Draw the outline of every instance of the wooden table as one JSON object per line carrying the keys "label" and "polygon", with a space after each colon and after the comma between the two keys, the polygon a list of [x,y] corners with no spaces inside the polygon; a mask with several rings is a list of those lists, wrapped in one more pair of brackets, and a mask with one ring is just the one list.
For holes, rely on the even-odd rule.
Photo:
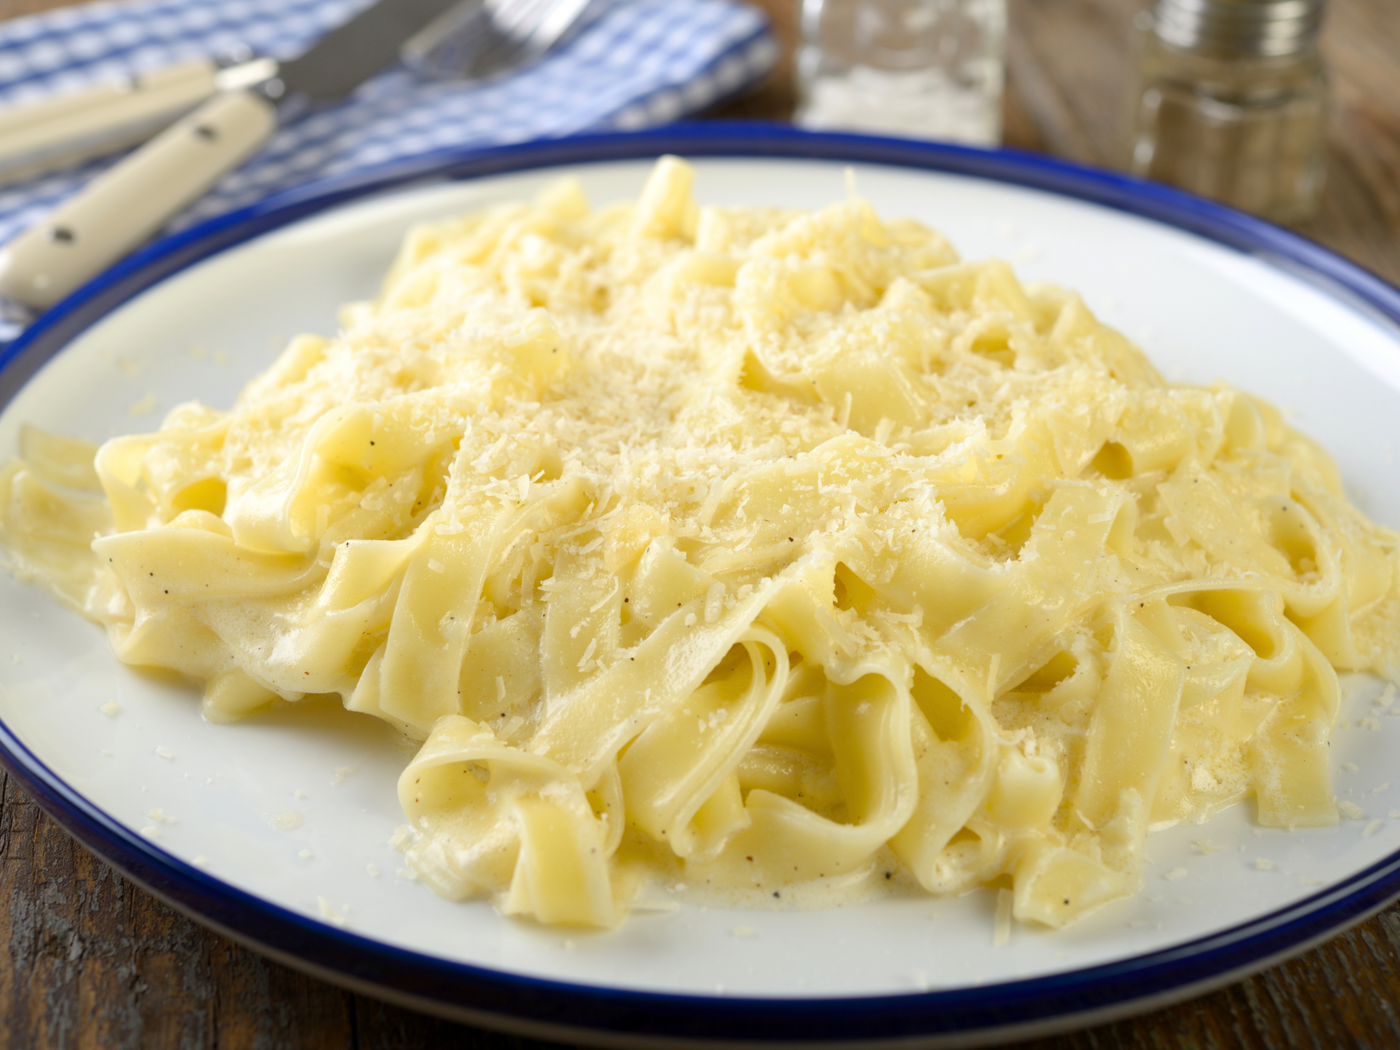
{"label": "wooden table", "polygon": [[[76,844],[0,773],[0,1048],[276,1048],[453,1046],[523,1050],[544,1045],[445,1022],[345,991],[277,964],[197,926],[119,876]],[[1037,1050],[1111,1047],[1325,1047],[1400,1047],[1400,909],[1398,905],[1291,961],[1192,1001],[1129,1020],[1026,1044]],[[1400,4],[1395,0],[1332,0],[1323,43],[1333,73],[1334,105],[1328,139],[1329,178],[1318,215],[1301,232],[1400,285]],[[1111,165],[1117,149],[1119,104],[1129,71],[1125,44],[1136,0],[1010,0],[1009,73],[1005,115],[1005,143],[1094,165]],[[790,59],[795,19],[790,0],[764,0],[786,49],[784,64],[764,89],[714,115],[732,119],[787,119],[791,114]],[[0,0],[0,17],[12,17],[72,0]]]}

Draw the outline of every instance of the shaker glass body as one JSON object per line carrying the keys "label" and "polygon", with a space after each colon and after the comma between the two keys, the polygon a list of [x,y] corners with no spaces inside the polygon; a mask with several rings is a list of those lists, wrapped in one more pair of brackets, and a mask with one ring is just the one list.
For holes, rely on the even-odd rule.
{"label": "shaker glass body", "polygon": [[1323,137],[1328,95],[1324,66],[1314,43],[1297,53],[1274,57],[1250,56],[1221,57],[1178,49],[1158,38],[1146,23],[1140,30],[1140,78],[1126,146],[1128,170],[1280,222],[1297,222],[1313,214],[1324,174]]}
{"label": "shaker glass body", "polygon": [[797,55],[798,123],[807,127],[866,131],[991,145],[1000,141],[1006,22],[1006,0],[803,0],[801,11],[802,41]]}

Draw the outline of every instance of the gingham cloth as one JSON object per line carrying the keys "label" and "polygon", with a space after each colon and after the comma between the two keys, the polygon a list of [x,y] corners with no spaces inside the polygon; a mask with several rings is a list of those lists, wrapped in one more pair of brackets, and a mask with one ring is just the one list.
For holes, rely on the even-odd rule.
{"label": "gingham cloth", "polygon": [[[172,230],[250,203],[313,178],[343,174],[446,147],[502,144],[601,129],[634,129],[669,122],[694,113],[760,80],[776,62],[777,47],[762,13],[736,0],[594,0],[571,36],[541,62],[476,83],[423,80],[398,65],[369,80],[346,101],[283,126],[266,147],[170,224]],[[366,4],[364,0],[108,0],[0,23],[0,107],[196,57],[221,54],[245,45],[261,55],[291,58]],[[0,189],[0,244],[27,228],[113,161],[109,157]]]}

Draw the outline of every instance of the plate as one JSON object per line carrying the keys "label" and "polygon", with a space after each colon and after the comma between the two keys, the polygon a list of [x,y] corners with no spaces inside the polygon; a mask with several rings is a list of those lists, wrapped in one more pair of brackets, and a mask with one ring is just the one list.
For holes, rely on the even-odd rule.
{"label": "plate", "polygon": [[[688,905],[645,912],[609,934],[551,929],[501,918],[484,902],[448,903],[408,876],[389,838],[402,821],[393,786],[412,749],[379,722],[297,704],[228,727],[204,724],[188,684],[119,666],[100,631],[6,575],[0,578],[0,759],[61,824],[103,857],[194,918],[275,957],[355,989],[470,1022],[547,1037],[609,1045],[961,1043],[1043,1033],[1196,994],[1332,935],[1400,895],[1400,775],[1387,772],[1400,748],[1400,710],[1371,678],[1351,677],[1333,746],[1337,792],[1365,815],[1332,828],[1289,831],[1253,827],[1250,805],[1151,837],[1145,890],[1060,932],[1017,927],[1006,945],[993,943],[994,895],[882,900],[825,911],[743,911]],[[1400,526],[1400,488],[1389,433],[1400,404],[1400,292],[1290,233],[1160,187],[1029,156],[766,127],[717,125],[436,156],[349,182],[323,184],[214,221],[147,248],[61,304],[0,356],[0,455],[13,454],[21,421],[94,439],[151,427],[182,399],[222,406],[299,331],[333,332],[339,304],[371,295],[410,222],[528,196],[564,172],[578,175],[596,204],[635,196],[654,156],[676,152],[695,161],[701,202],[816,207],[845,195],[848,175],[885,216],[910,215],[946,233],[966,257],[1005,256],[1026,281],[1050,280],[1078,289],[1095,312],[1139,342],[1172,380],[1233,382],[1278,404],[1333,452],[1357,500],[1376,520]]]}

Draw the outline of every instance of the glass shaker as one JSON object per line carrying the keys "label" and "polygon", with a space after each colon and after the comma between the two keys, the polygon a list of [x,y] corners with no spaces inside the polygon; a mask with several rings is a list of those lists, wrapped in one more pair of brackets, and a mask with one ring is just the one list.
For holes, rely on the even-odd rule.
{"label": "glass shaker", "polygon": [[988,145],[1000,142],[1006,23],[1006,0],[801,0],[801,40],[797,56],[797,123],[807,127],[871,132]]}
{"label": "glass shaker", "polygon": [[1324,173],[1323,136],[1328,95],[1325,70],[1316,44],[1325,0],[1157,0],[1139,21],[1140,75],[1127,144],[1127,169],[1285,224],[1303,220],[1314,212]]}

